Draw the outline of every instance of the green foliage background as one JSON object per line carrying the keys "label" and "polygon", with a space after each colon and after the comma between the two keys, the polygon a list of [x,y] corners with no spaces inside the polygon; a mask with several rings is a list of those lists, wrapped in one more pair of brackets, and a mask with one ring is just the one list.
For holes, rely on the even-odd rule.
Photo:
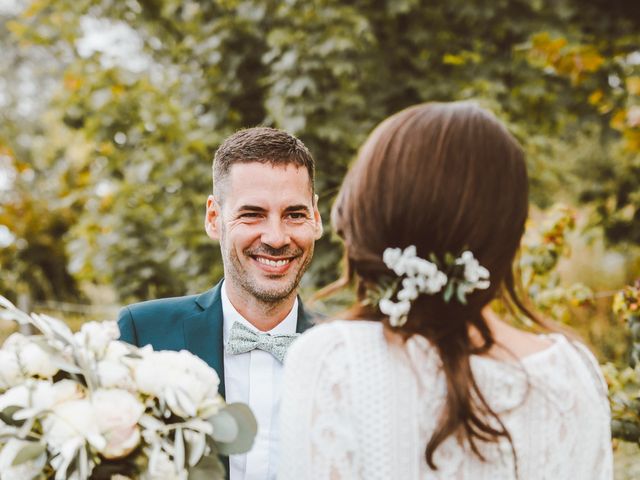
{"label": "green foliage background", "polygon": [[[17,177],[12,192],[5,194],[0,216],[11,232],[27,244],[2,251],[1,287],[9,296],[19,288],[30,289],[35,298],[78,298],[78,280],[113,285],[121,302],[207,289],[221,274],[219,254],[202,233],[203,206],[210,187],[210,160],[222,139],[239,128],[262,124],[283,128],[301,137],[313,152],[318,162],[318,187],[325,218],[333,196],[360,143],[375,124],[397,110],[419,102],[474,98],[491,108],[509,124],[528,150],[534,202],[544,207],[558,196],[593,205],[612,241],[639,241],[638,142],[625,150],[622,133],[611,124],[614,114],[623,112],[638,89],[625,89],[625,81],[637,74],[638,67],[626,57],[639,51],[640,9],[623,2],[531,1],[277,1],[263,0],[200,2],[168,0],[65,0],[59,1],[31,0],[20,10],[3,17],[1,33],[9,60],[2,66],[9,96],[21,97],[14,69],[17,62],[26,67],[44,95],[33,98],[38,113],[25,119],[10,109],[2,113],[6,126],[0,144]],[[83,52],[81,42],[94,29],[118,27],[133,31],[124,48],[141,58],[138,65],[112,58],[103,51]],[[321,241],[307,285],[321,285],[333,278],[340,253],[328,236]],[[27,226],[30,217],[48,221]],[[638,138],[637,125],[627,129]],[[38,282],[28,277],[38,270]]]}

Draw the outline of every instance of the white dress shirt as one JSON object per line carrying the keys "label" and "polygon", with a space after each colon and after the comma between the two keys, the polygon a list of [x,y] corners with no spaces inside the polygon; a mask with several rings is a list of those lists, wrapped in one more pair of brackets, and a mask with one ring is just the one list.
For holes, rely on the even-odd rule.
{"label": "white dress shirt", "polygon": [[[226,396],[226,403],[241,402],[248,404],[256,417],[258,429],[254,444],[251,450],[245,454],[233,455],[229,456],[230,480],[275,480],[278,468],[279,412],[283,366],[272,354],[257,349],[246,353],[236,355],[224,353],[224,372]],[[223,342],[226,347],[233,322],[239,322],[255,331],[259,331],[253,325],[240,315],[231,303],[227,294],[225,282],[221,290],[223,318]],[[298,304],[297,298],[292,309],[282,322],[267,333],[275,334],[291,334],[296,332]]]}

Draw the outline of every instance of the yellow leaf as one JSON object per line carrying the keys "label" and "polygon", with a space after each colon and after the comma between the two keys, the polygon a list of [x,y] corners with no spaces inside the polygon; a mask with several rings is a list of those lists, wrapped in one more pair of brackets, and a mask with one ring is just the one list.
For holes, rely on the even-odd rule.
{"label": "yellow leaf", "polygon": [[453,65],[463,65],[465,62],[465,60],[461,55],[445,54],[442,60],[444,64]]}
{"label": "yellow leaf", "polygon": [[43,0],[35,0],[30,3],[28,7],[24,10],[22,15],[26,18],[32,17],[32,16],[36,15],[46,7],[49,1]]}
{"label": "yellow leaf", "polygon": [[582,70],[588,72],[593,72],[597,71],[604,62],[604,58],[592,47],[588,47],[576,56],[576,65]]}
{"label": "yellow leaf", "polygon": [[640,130],[627,130],[624,132],[625,144],[625,148],[632,152],[640,152]]}
{"label": "yellow leaf", "polygon": [[24,35],[28,28],[25,24],[19,22],[14,20],[12,20],[5,23],[6,27],[10,32],[19,37],[23,35]]}
{"label": "yellow leaf", "polygon": [[604,95],[602,90],[598,89],[593,92],[589,95],[588,100],[591,105],[597,105],[602,99]]}
{"label": "yellow leaf", "polygon": [[125,93],[125,89],[123,85],[117,84],[115,84],[111,86],[111,91],[114,97],[118,97]]}
{"label": "yellow leaf", "polygon": [[626,84],[628,92],[633,95],[640,95],[640,77],[636,76],[632,77],[630,77],[626,79]]}
{"label": "yellow leaf", "polygon": [[82,78],[78,76],[68,72],[64,74],[64,87],[68,90],[73,91],[77,91],[82,85]]}
{"label": "yellow leaf", "polygon": [[626,111],[624,110],[620,110],[615,113],[611,119],[610,123],[611,127],[617,130],[623,130],[625,126],[626,116]]}

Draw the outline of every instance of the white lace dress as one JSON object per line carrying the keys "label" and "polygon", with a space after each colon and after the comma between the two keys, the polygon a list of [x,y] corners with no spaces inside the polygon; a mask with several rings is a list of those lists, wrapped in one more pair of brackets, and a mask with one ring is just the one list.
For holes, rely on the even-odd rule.
{"label": "white lace dress", "polygon": [[554,344],[544,350],[526,357],[519,363],[502,362],[480,357],[471,357],[472,369],[483,394],[510,432],[517,456],[517,478],[511,447],[507,440],[482,448],[487,462],[481,461],[450,437],[436,451],[434,459],[438,468],[435,472],[427,466],[424,456],[426,445],[434,430],[445,400],[446,388],[439,358],[431,345],[423,338],[410,339],[404,347],[387,343],[380,322],[356,321],[335,321],[312,329],[294,343],[286,356],[281,418],[281,453],[279,480],[324,479],[338,480],[355,479],[430,479],[519,480],[612,479],[613,474],[609,408],[604,384],[598,365],[590,352],[583,345],[575,345],[560,335],[549,335]]}

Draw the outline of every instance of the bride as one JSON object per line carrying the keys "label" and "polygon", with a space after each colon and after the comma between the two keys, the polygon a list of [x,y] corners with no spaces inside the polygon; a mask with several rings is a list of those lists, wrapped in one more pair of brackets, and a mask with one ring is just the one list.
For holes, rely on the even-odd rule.
{"label": "bride", "polygon": [[[343,318],[315,327],[293,344],[286,358],[282,411],[282,459],[280,480],[315,479],[612,479],[610,419],[606,388],[594,357],[583,344],[557,332],[525,307],[517,295],[513,264],[528,213],[527,175],[523,151],[515,139],[493,115],[470,102],[421,104],[402,111],[385,120],[371,133],[345,180],[332,211],[333,228],[344,241],[346,272],[340,286],[355,282],[358,300]],[[498,298],[536,323],[545,334],[534,334],[511,327],[488,304]]]}

